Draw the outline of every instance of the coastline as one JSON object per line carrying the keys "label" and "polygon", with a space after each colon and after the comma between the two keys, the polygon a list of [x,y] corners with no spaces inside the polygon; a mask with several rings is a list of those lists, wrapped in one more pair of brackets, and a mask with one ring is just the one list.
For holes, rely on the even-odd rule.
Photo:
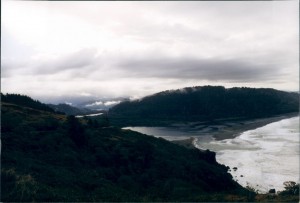
{"label": "coastline", "polygon": [[[299,173],[295,165],[298,155],[293,156],[293,153],[289,154],[289,150],[293,151],[295,137],[282,138],[282,133],[290,133],[298,134],[293,130],[279,131],[276,129],[284,124],[282,123],[290,123],[290,121],[285,122],[284,120],[293,118],[293,121],[299,121],[299,113],[293,113],[289,114],[284,114],[266,118],[242,120],[226,120],[211,122],[210,124],[197,122],[183,124],[179,123],[175,124],[182,130],[186,130],[191,127],[196,136],[191,135],[190,137],[182,140],[175,140],[170,142],[189,149],[197,149],[201,151],[208,149],[216,153],[215,156],[217,162],[231,168],[228,172],[232,175],[233,179],[245,188],[248,186],[254,189],[261,194],[268,194],[269,190],[274,189],[277,191],[284,191],[284,182],[289,181],[296,182],[299,178],[294,175]],[[259,136],[254,138],[251,142],[239,136],[248,130],[255,130],[265,132],[267,136],[263,139]],[[277,166],[278,162],[282,163],[286,160],[290,164]],[[284,148],[285,153],[281,154],[282,150],[276,150],[284,146],[290,149]],[[283,145],[277,141],[283,139]],[[208,143],[214,138],[212,144]],[[265,142],[272,143],[266,145]],[[289,172],[286,170],[290,166]],[[235,138],[238,140],[233,140]]]}
{"label": "coastline", "polygon": [[176,140],[170,142],[180,145],[189,149],[194,149],[196,148],[194,144],[194,142],[196,138],[192,137],[188,138],[190,139]]}
{"label": "coastline", "polygon": [[[231,121],[225,121],[218,123],[220,124],[210,126],[210,130],[203,130],[203,135],[211,134],[216,140],[232,139],[238,136],[242,133],[249,130],[253,130],[264,126],[271,123],[279,121],[285,119],[299,116],[299,113],[288,113],[290,114],[285,114],[271,117],[267,118],[262,118],[245,120]],[[194,146],[194,142],[196,138],[192,137],[188,138],[190,139],[186,139],[173,141],[170,142],[186,147],[187,148],[197,148]],[[201,133],[201,130],[198,130],[199,133]]]}
{"label": "coastline", "polygon": [[216,140],[232,139],[244,132],[249,130],[253,130],[264,126],[271,123],[290,118],[295,117],[300,115],[297,113],[290,113],[292,114],[287,114],[266,118],[254,119],[242,121],[238,121],[234,123],[230,126],[226,126],[226,127],[216,132],[213,136]]}

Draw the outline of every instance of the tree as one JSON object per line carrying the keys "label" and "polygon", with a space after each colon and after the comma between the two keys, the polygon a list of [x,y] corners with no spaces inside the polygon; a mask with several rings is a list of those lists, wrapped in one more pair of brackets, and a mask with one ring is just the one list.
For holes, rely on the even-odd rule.
{"label": "tree", "polygon": [[67,127],[68,133],[70,137],[74,142],[77,146],[81,148],[82,147],[86,144],[87,141],[84,133],[84,129],[82,125],[75,117],[76,116],[68,116],[67,119]]}
{"label": "tree", "polygon": [[285,187],[284,187],[285,189],[286,190],[281,193],[283,194],[298,195],[299,195],[299,184],[295,184],[297,183],[293,181],[287,181],[283,183]]}

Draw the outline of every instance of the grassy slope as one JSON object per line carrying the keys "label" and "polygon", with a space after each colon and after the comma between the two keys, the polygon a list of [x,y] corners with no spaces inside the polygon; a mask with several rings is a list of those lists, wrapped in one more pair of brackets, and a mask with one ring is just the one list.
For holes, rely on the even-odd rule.
{"label": "grassy slope", "polygon": [[1,103],[2,121],[2,156],[1,183],[2,201],[227,201],[236,200],[245,201],[250,199],[251,194],[234,182],[226,167],[216,163],[214,152],[201,152],[195,149],[187,149],[169,142],[133,132],[111,127],[105,128],[95,128],[80,124],[82,130],[83,142],[79,144],[75,142],[68,125],[68,119],[64,116],[7,103]]}

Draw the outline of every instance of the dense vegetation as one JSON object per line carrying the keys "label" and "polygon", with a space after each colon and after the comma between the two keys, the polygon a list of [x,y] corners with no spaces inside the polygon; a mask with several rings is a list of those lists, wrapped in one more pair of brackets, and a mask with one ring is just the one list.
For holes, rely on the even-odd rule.
{"label": "dense vegetation", "polygon": [[82,119],[78,120],[73,116],[65,116],[25,106],[8,103],[1,103],[2,125],[1,131],[2,137],[1,194],[1,201],[147,201],[230,201],[235,200],[246,201],[253,200],[253,193],[249,192],[233,181],[225,166],[217,163],[215,159],[215,153],[208,151],[203,152],[196,149],[188,149],[164,140],[144,135],[134,132],[111,127],[106,127],[92,120]]}
{"label": "dense vegetation", "polygon": [[1,140],[2,144],[1,159],[1,201],[5,202],[12,201],[48,201],[72,202],[85,201],[197,201],[219,202],[228,201],[262,201],[266,202],[280,201],[299,202],[299,185],[294,182],[285,182],[285,190],[276,195],[270,194],[255,194],[255,190],[242,188],[239,184],[233,181],[227,167],[216,162],[215,153],[210,151],[201,151],[197,149],[188,149],[164,140],[127,130],[111,127],[107,116],[88,118],[77,119],[73,116],[58,114],[44,107],[45,105],[28,97],[20,95],[6,96],[2,95],[1,108]]}
{"label": "dense vegetation", "polygon": [[15,94],[2,94],[1,92],[1,102],[5,102],[15,104],[24,106],[32,108],[49,112],[55,112],[54,110],[45,104],[42,103],[37,100],[33,100],[33,99],[25,95]]}
{"label": "dense vegetation", "polygon": [[164,125],[173,121],[212,121],[216,119],[230,119],[234,118],[241,119],[267,117],[286,113],[299,112],[299,93],[291,93],[270,89],[261,88],[257,89],[253,88],[232,88],[226,89],[221,86],[204,86],[202,87],[192,87],[171,91],[165,91],[143,98],[139,100],[123,102],[115,106],[109,111],[111,119],[114,123],[128,125]]}

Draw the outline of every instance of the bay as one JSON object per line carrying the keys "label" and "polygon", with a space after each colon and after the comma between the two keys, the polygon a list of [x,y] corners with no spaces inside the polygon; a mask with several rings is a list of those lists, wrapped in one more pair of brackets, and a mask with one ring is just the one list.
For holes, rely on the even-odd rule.
{"label": "bay", "polygon": [[[207,133],[193,129],[173,127],[131,127],[123,128],[132,130],[157,137],[161,137],[170,141],[186,139],[193,137],[195,147],[202,149],[208,149],[216,152],[216,158],[218,162],[231,168],[230,172],[235,180],[245,187],[249,186],[261,193],[265,193],[272,189],[276,189],[276,191],[280,191],[284,190],[284,181],[293,181],[299,183],[299,117],[294,117],[274,122],[253,130],[245,131],[235,138],[219,140],[214,139],[212,131],[207,131]],[[233,169],[236,166],[237,170]]]}

